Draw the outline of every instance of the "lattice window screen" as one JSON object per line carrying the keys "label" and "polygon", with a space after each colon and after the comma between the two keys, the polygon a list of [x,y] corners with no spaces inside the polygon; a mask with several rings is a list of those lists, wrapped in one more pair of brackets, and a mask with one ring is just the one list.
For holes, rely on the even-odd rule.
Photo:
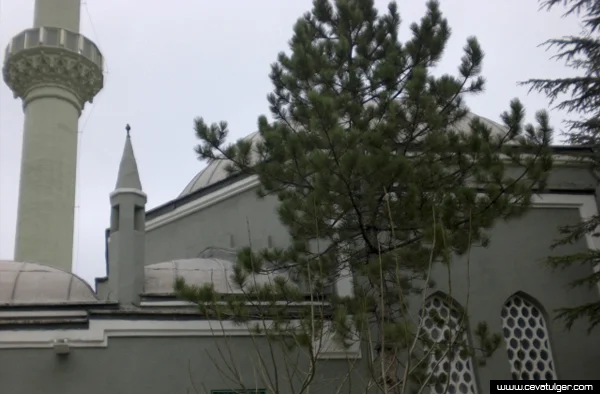
{"label": "lattice window screen", "polygon": [[437,384],[431,389],[431,393],[442,394],[477,394],[472,358],[465,351],[458,351],[450,352],[445,350],[448,343],[461,344],[454,347],[455,349],[468,343],[466,331],[458,327],[463,317],[457,309],[453,307],[440,295],[434,295],[427,300],[422,312],[422,328],[430,341],[436,344],[440,344],[439,348],[435,345],[435,349],[425,348],[425,352],[431,352],[429,371],[436,379],[444,375],[449,377],[446,384]]}
{"label": "lattice window screen", "polygon": [[501,311],[503,330],[513,380],[550,380],[557,379],[555,372],[547,326],[543,315],[540,309],[527,299],[519,295],[513,295],[505,304]]}

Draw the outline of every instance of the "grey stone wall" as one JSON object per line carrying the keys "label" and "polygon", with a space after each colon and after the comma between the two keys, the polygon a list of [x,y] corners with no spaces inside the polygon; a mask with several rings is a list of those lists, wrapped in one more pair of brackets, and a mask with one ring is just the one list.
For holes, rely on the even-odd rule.
{"label": "grey stone wall", "polygon": [[[268,247],[269,237],[273,247],[285,247],[289,245],[289,239],[286,228],[279,222],[276,211],[277,201],[275,197],[270,196],[263,199],[257,198],[255,190],[250,190],[208,207],[178,220],[148,231],[146,235],[146,264],[161,262],[176,259],[197,257],[204,249],[211,247],[236,249],[251,244],[257,249]],[[558,167],[553,170],[548,182],[548,188],[554,190],[594,190],[595,180],[587,170],[571,167]]]}
{"label": "grey stone wall", "polygon": [[[553,319],[557,308],[574,306],[599,300],[600,294],[597,286],[590,289],[580,288],[568,290],[568,282],[591,273],[589,267],[576,266],[563,271],[551,271],[542,263],[551,252],[549,248],[551,242],[559,236],[557,226],[576,222],[580,219],[578,209],[547,209],[535,208],[523,217],[509,222],[500,222],[494,227],[491,242],[487,248],[473,247],[467,263],[467,255],[452,260],[450,281],[448,278],[447,268],[437,265],[433,274],[438,290],[451,295],[462,307],[467,309],[471,331],[479,321],[486,321],[492,331],[502,334],[501,310],[507,299],[517,292],[525,293],[545,312],[556,371],[559,379],[600,379],[600,330],[595,330],[591,335],[587,335],[587,325],[583,322],[576,323],[570,331],[565,329],[563,323]],[[479,382],[484,393],[489,392],[488,383],[490,379],[511,379],[510,367],[505,341],[488,362],[486,368],[478,368]],[[581,242],[556,249],[554,254],[566,254],[586,250],[587,246],[583,240]]]}
{"label": "grey stone wall", "polygon": [[[545,314],[556,372],[559,379],[600,379],[600,332],[586,333],[586,323],[578,323],[568,332],[560,321],[553,321],[555,308],[599,300],[598,288],[567,290],[568,282],[587,273],[586,268],[576,267],[560,272],[552,272],[543,266],[543,261],[550,252],[549,245],[558,234],[557,226],[576,222],[580,218],[577,209],[545,209],[535,208],[518,220],[497,223],[493,230],[492,241],[488,248],[473,247],[468,264],[466,256],[454,259],[451,265],[451,282],[445,266],[437,266],[432,274],[438,285],[433,290],[449,294],[468,311],[471,332],[479,321],[486,321],[493,332],[502,333],[501,310],[507,299],[517,292],[525,293]],[[21,394],[66,394],[95,393],[152,394],[195,393],[193,385],[201,394],[215,389],[239,388],[222,374],[227,371],[222,356],[231,364],[230,351],[245,384],[251,386],[258,382],[263,385],[256,348],[251,338],[233,338],[227,342],[224,338],[158,337],[154,338],[109,338],[108,347],[88,349],[76,348],[65,358],[56,357],[52,349],[1,349],[0,354],[0,393]],[[489,394],[489,379],[510,379],[510,364],[504,341],[485,367],[473,365],[479,393]],[[310,393],[329,394],[347,376],[348,360],[320,361]],[[367,351],[365,347],[360,366],[352,371],[351,380],[343,381],[343,394],[363,393],[368,376],[366,365]],[[290,393],[285,368],[289,361],[277,354],[273,364],[268,360],[271,377],[275,373],[272,364],[277,366],[283,393]],[[585,242],[563,247],[555,253],[569,253],[587,249]],[[260,347],[265,351],[265,342]]]}
{"label": "grey stone wall", "polygon": [[276,198],[270,197],[259,199],[256,195],[255,190],[250,190],[222,201],[190,215],[147,232],[146,237],[146,265],[181,258],[193,258],[209,247],[237,249],[249,245],[251,239],[253,246],[260,249],[268,246],[268,239],[270,235],[272,245],[278,247],[285,247],[290,243],[286,228],[280,223],[276,213]]}
{"label": "grey stone wall", "polygon": [[[221,338],[158,337],[154,338],[110,338],[108,348],[84,349],[73,349],[70,355],[63,357],[56,356],[52,349],[1,349],[0,354],[0,393],[15,394],[180,394],[195,393],[210,394],[211,390],[240,389],[228,368],[237,368],[241,379],[248,388],[268,388],[263,379],[270,379],[272,385],[280,385],[280,394],[295,393],[290,388],[290,383],[299,388],[308,366],[304,362],[299,369],[289,368],[296,376],[287,376],[286,367],[295,361],[295,356],[285,357],[276,349],[273,360],[264,341],[259,339],[256,346],[250,338]],[[341,384],[343,394],[364,393],[365,379],[357,368],[350,374],[345,373],[348,369],[348,360],[320,361],[309,393],[318,394],[332,394]],[[257,349],[259,348],[267,368],[261,368]],[[280,378],[275,381],[275,364]],[[234,360],[232,364],[230,354]]]}

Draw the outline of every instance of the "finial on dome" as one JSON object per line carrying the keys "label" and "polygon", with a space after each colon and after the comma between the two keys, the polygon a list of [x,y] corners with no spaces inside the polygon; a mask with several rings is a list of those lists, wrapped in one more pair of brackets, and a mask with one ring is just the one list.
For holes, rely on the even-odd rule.
{"label": "finial on dome", "polygon": [[131,128],[129,124],[126,124],[125,130],[126,128],[127,136],[131,135],[130,134],[130,132]]}

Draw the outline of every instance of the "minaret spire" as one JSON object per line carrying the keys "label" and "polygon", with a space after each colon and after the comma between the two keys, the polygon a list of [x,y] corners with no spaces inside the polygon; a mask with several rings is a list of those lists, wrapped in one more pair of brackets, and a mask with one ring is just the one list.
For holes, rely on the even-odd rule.
{"label": "minaret spire", "polygon": [[6,53],[3,71],[4,80],[16,96],[22,99],[25,116],[16,233],[15,260],[36,262],[70,271],[72,263],[78,130],[78,120],[86,102],[91,102],[103,86],[103,58],[96,45],[79,33],[80,11],[80,0],[35,0],[34,27],[17,34],[9,43]]}
{"label": "minaret spire", "polygon": [[145,250],[145,206],[147,199],[146,195],[142,190],[140,179],[129,133],[130,128],[127,124],[127,134],[119,168],[115,190],[110,194],[111,210],[111,221],[108,251],[108,298],[113,301],[117,301],[122,304],[138,304],[143,290],[144,278]]}
{"label": "minaret spire", "polygon": [[140,180],[136,161],[131,142],[130,132],[131,128],[128,123],[126,127],[127,135],[119,169],[116,186],[116,190],[121,189],[129,189],[142,190],[142,188]]}

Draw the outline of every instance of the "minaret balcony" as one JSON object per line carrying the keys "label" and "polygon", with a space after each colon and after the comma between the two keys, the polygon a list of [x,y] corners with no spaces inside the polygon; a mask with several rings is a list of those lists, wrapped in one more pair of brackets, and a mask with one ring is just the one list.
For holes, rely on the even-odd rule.
{"label": "minaret balcony", "polygon": [[80,100],[82,105],[86,102],[91,102],[94,96],[103,88],[103,56],[95,44],[83,35],[62,28],[40,27],[26,30],[13,37],[6,48],[3,72],[5,82],[13,90],[15,97],[25,98],[30,90],[40,86],[57,86],[71,90]]}

